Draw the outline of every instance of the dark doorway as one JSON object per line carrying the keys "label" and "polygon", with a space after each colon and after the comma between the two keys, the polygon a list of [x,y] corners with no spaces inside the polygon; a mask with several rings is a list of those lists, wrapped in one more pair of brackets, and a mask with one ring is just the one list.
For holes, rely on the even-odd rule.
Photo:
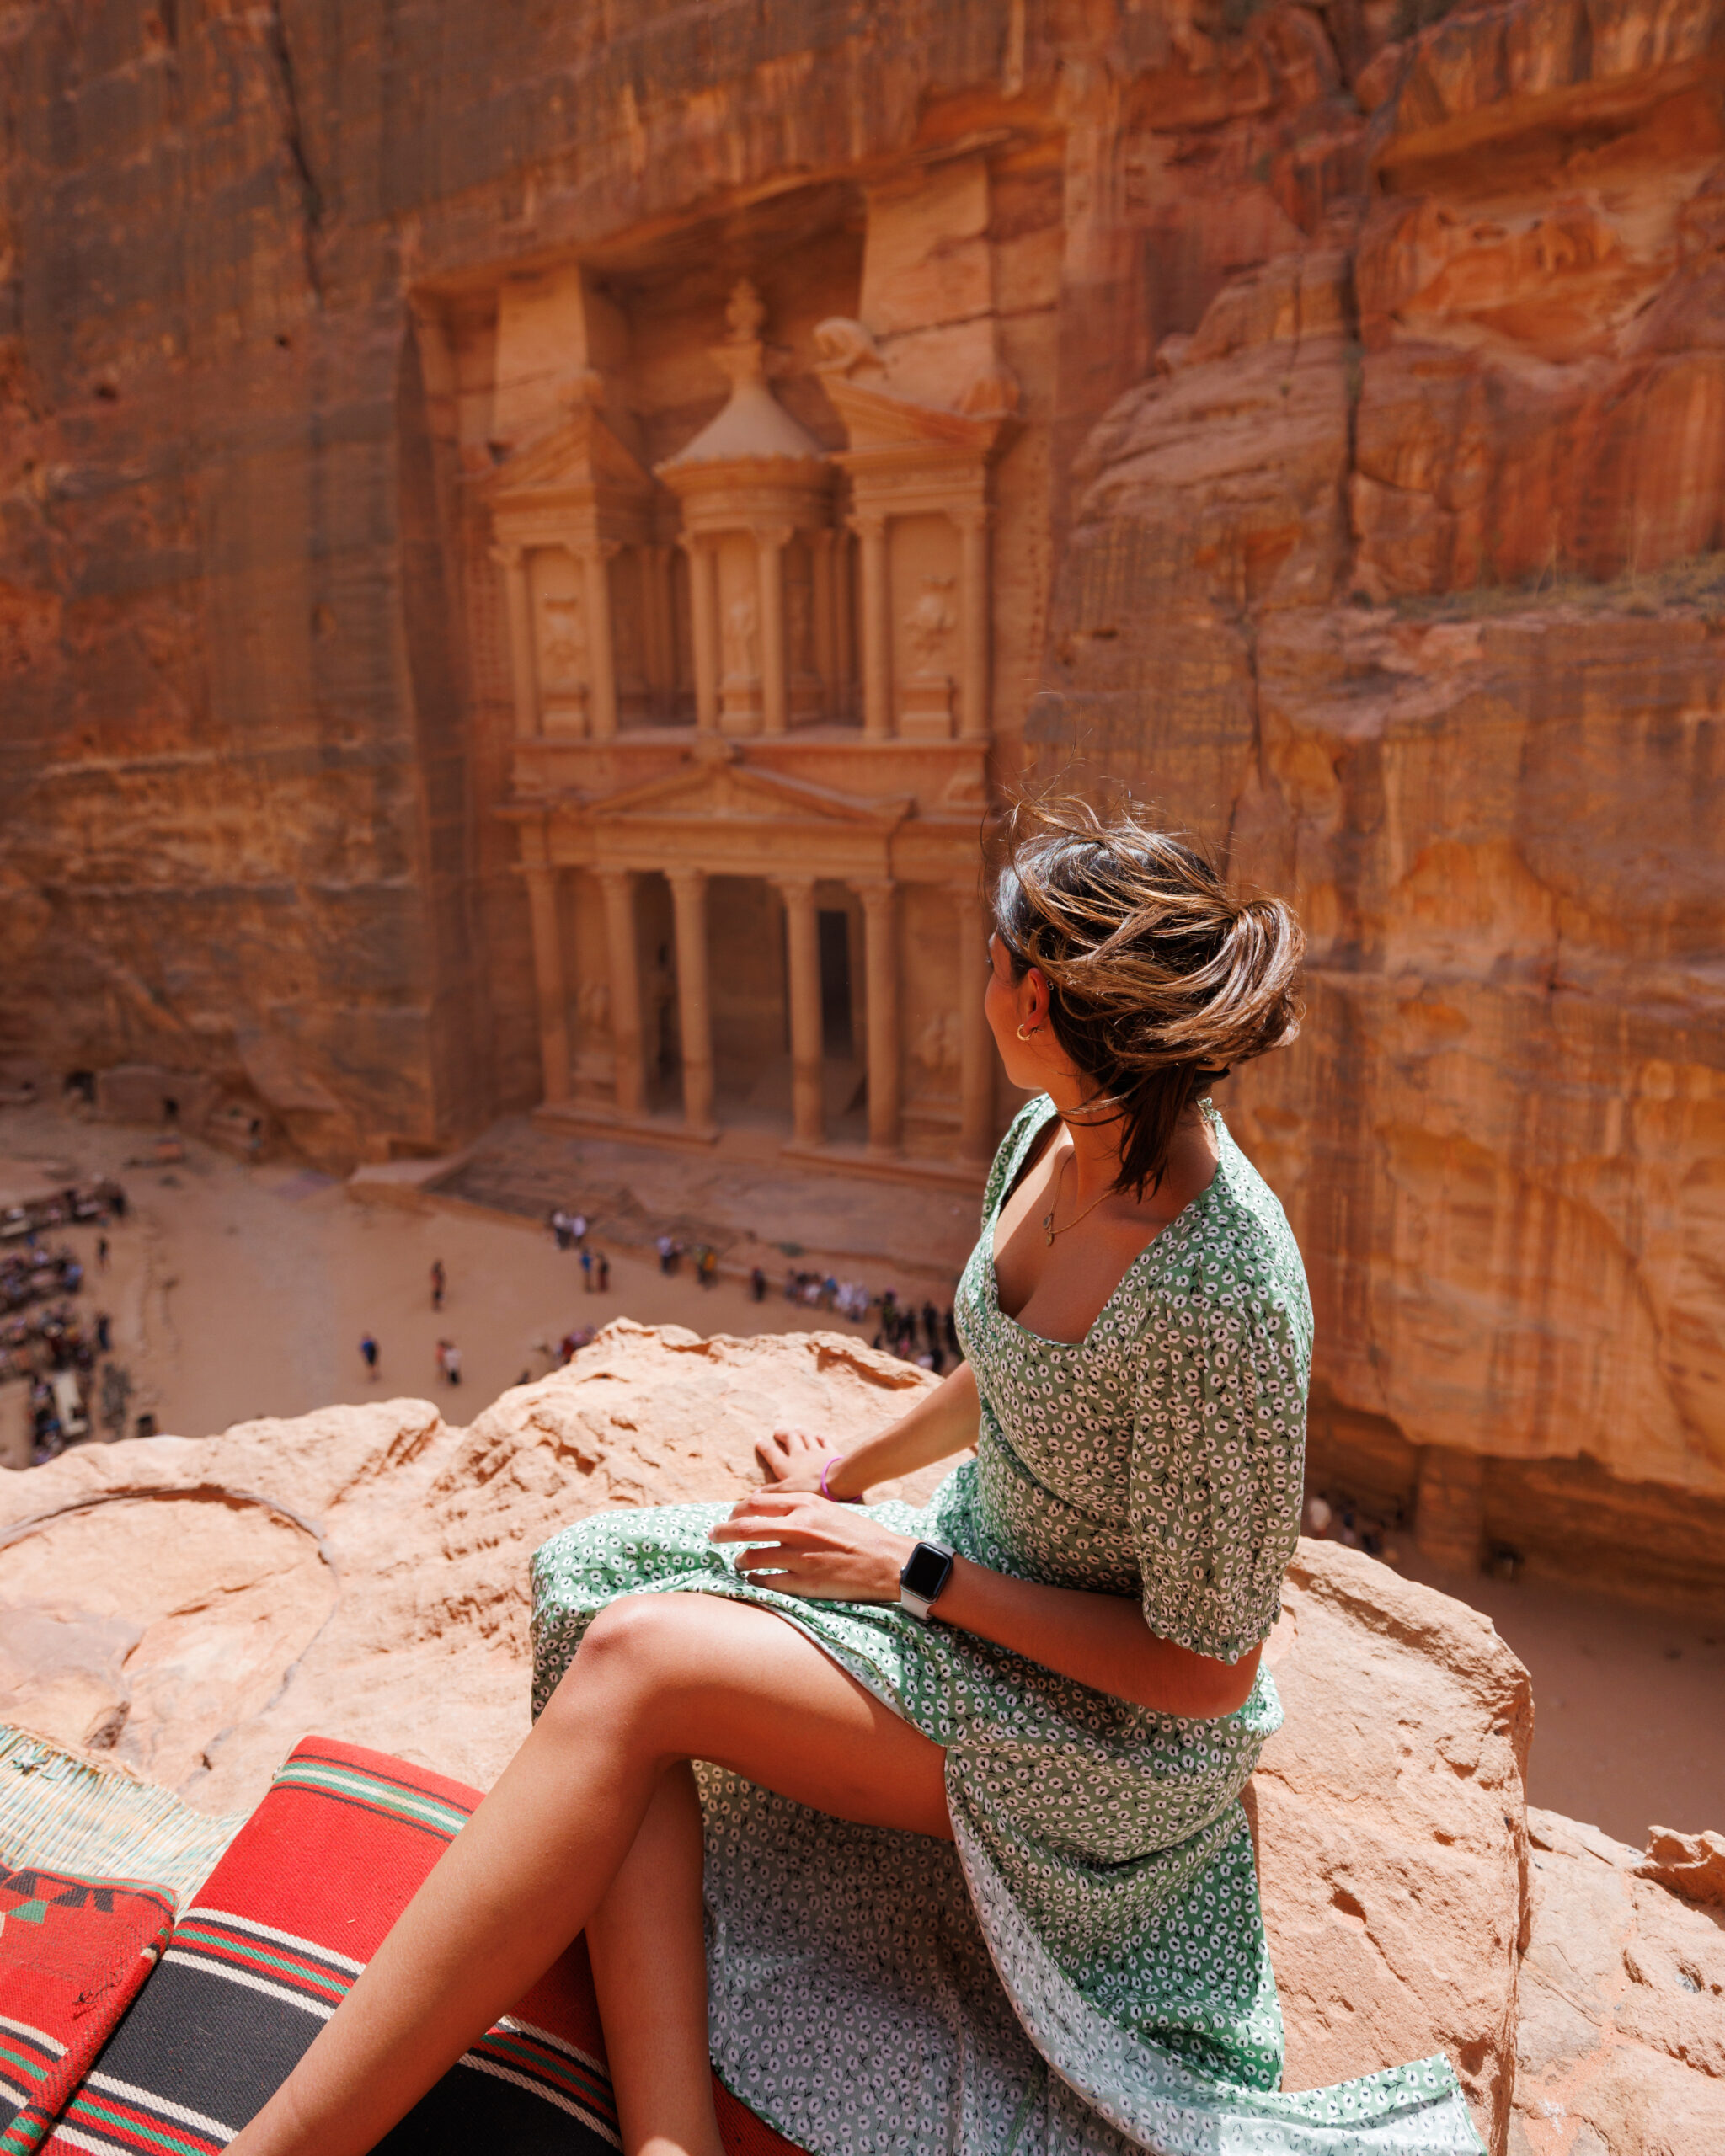
{"label": "dark doorway", "polygon": [[846,911],[821,910],[818,915],[823,1054],[848,1058],[853,1052],[849,917]]}

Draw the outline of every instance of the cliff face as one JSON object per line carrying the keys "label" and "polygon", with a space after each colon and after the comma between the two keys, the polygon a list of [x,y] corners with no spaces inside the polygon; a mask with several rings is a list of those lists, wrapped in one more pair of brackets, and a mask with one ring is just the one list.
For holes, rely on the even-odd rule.
{"label": "cliff face", "polygon": [[[597,6],[225,4],[126,0],[95,13],[25,3],[0,19],[0,1050],[56,1071],[141,1062],[212,1079],[331,1165],[398,1146],[430,1151],[539,1097],[534,985],[512,834],[496,820],[511,747],[509,715],[475,708],[459,531],[465,497],[449,435],[474,360],[419,334],[418,298],[706,215],[735,214],[793,183],[908,171],[965,133],[996,140],[1004,70],[1037,138],[1048,140],[1058,63],[1052,27],[1009,5],[722,5],[701,14]],[[1044,219],[1022,188],[1017,217],[1041,264]],[[483,552],[470,574],[492,598]]]}
{"label": "cliff face", "polygon": [[1716,830],[1725,748],[1720,424],[1720,64],[1716,15],[1519,4],[1458,12],[1396,45],[1309,36],[1292,71],[1266,17],[1245,33],[1255,72],[1193,44],[1167,73],[1184,127],[1146,84],[1142,105],[1162,164],[1194,173],[1183,231],[1258,220],[1263,261],[1197,288],[1163,326],[1154,375],[1118,401],[1086,446],[1033,733],[1044,770],[1076,759],[1123,778],[1298,905],[1312,940],[1306,1036],[1300,1053],[1253,1066],[1227,1089],[1238,1125],[1294,1215],[1320,1310],[1316,1474],[1386,1508],[1416,1505],[1433,1554],[1472,1562],[1489,1540],[1535,1559],[1717,1593],[1720,1507],[1685,1508],[1609,1478],[1725,1497],[1725,1347],[1717,1251],[1725,1246],[1725,999],[1717,963],[1725,905]]}
{"label": "cliff face", "polygon": [[[501,803],[511,748],[491,576],[469,508],[503,415],[495,294],[550,264],[618,263],[678,235],[708,270],[830,193],[841,252],[860,211],[956,156],[991,162],[987,231],[898,265],[956,317],[984,258],[1031,424],[998,527],[997,705],[1032,710],[1031,756],[1117,774],[1296,899],[1313,936],[1306,1045],[1235,1081],[1239,1128],[1291,1206],[1320,1306],[1318,1474],[1387,1512],[1415,1508],[1433,1552],[1469,1563],[1489,1544],[1700,1596],[1725,1593],[1725,1146],[1717,822],[1725,493],[1725,19],[1714,0],[1176,8],[1010,0],[636,10],[280,0],[257,9],[126,0],[97,12],[18,4],[0,30],[0,1049],[59,1070],[161,1065],[328,1161],[440,1147],[538,1096],[531,941]],[[695,424],[698,342],[653,351],[650,403]],[[558,364],[523,330],[510,394],[542,419]]]}

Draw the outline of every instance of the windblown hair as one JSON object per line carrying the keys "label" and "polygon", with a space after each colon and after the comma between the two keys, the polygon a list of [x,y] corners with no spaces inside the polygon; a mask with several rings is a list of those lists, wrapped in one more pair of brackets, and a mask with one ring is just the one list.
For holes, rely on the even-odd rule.
{"label": "windblown hair", "polygon": [[1215,865],[1183,842],[1124,813],[1105,820],[1082,801],[1018,801],[995,839],[994,924],[1018,978],[1034,965],[1049,983],[1049,1021],[1060,1045],[1096,1086],[1087,1111],[1124,1123],[1117,1189],[1142,1194],[1160,1186],[1182,1113],[1231,1067],[1295,1039],[1302,1015],[1294,991],[1305,938],[1292,910],[1279,898],[1236,894]]}

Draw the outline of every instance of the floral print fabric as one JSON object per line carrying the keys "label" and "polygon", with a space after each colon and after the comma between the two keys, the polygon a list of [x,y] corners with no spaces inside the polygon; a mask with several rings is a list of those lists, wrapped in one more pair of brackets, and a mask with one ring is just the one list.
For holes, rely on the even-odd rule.
{"label": "floral print fabric", "polygon": [[[943,1748],[955,1846],[829,1820],[715,1769],[702,1769],[714,2063],[740,2097],[814,2156],[950,2150],[957,2156],[1228,2156],[1251,2150],[1308,2156],[1475,2156],[1480,2148],[1452,2070],[1440,2057],[1323,2090],[1281,2094],[1282,2033],[1240,1791],[1282,1712],[1267,1672],[1235,1715],[1192,1721],[1119,1701],[987,1641],[886,1605],[807,1602],[749,1583],[706,1532],[729,1508],[717,1504],[596,1515],[553,1539],[534,1559],[535,1712],[543,1706],[595,1612],[622,1593],[698,1590],[761,1603],[796,1624],[862,1684]],[[1279,1612],[1279,1581],[1297,1537],[1311,1316],[1300,1256],[1279,1203],[1207,1106],[1222,1154],[1215,1179],[1134,1262],[1081,1343],[1045,1341],[1000,1310],[992,1252],[998,1211],[1054,1109],[1044,1097],[1021,1113],[1000,1149],[954,1310],[983,1405],[976,1450],[920,1513],[897,1502],[872,1508],[895,1531],[935,1536],[977,1562],[1026,1579],[1139,1598],[1153,1632],[1231,1662],[1264,1640]]]}

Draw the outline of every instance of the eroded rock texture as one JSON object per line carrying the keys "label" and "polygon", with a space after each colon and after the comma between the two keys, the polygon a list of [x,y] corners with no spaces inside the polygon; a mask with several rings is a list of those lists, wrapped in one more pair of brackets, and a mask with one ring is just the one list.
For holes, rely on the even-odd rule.
{"label": "eroded rock texture", "polygon": [[1185,205],[1156,213],[1188,243],[1194,275],[1158,316],[1156,371],[1118,401],[1087,443],[1053,620],[1049,687],[1031,722],[1045,770],[1076,757],[1120,777],[1300,905],[1312,944],[1306,1042],[1231,1086],[1238,1124],[1295,1218],[1319,1305],[1318,1479],[1413,1510],[1433,1555],[1468,1565],[1491,1543],[1591,1577],[1717,1597],[1725,1477],[1725,1133],[1718,813],[1722,770],[1721,510],[1718,194],[1724,150],[1716,13],[1515,3],[1463,10],[1374,52],[1373,18],[1254,21],[1236,48],[1187,41],[1141,96],[1159,173],[1179,173]]}
{"label": "eroded rock texture", "polygon": [[[747,1487],[753,1437],[787,1421],[852,1438],[898,1411],[926,1376],[830,1335],[713,1340],[619,1321],[553,1377],[507,1394],[467,1430],[448,1428],[429,1404],[406,1400],[240,1426],[217,1439],[136,1441],[68,1453],[40,1470],[0,1475],[0,1717],[123,1760],[216,1812],[249,1806],[294,1742],[311,1730],[381,1747],[486,1785],[527,1729],[526,1563],[536,1544],[594,1508],[728,1496]],[[1482,1616],[1343,1547],[1302,1543],[1268,1652],[1288,1714],[1248,1791],[1276,1972],[1289,2026],[1288,2085],[1312,2086],[1443,2047],[1457,2064],[1488,2146],[1527,2156],[1686,2156],[1716,2140],[1725,2097],[1725,1979],[1712,1876],[1717,1835],[1658,1834],[1645,1860],[1555,1814],[1532,1814],[1531,1870],[1523,1778],[1532,1718],[1527,1674]]]}

